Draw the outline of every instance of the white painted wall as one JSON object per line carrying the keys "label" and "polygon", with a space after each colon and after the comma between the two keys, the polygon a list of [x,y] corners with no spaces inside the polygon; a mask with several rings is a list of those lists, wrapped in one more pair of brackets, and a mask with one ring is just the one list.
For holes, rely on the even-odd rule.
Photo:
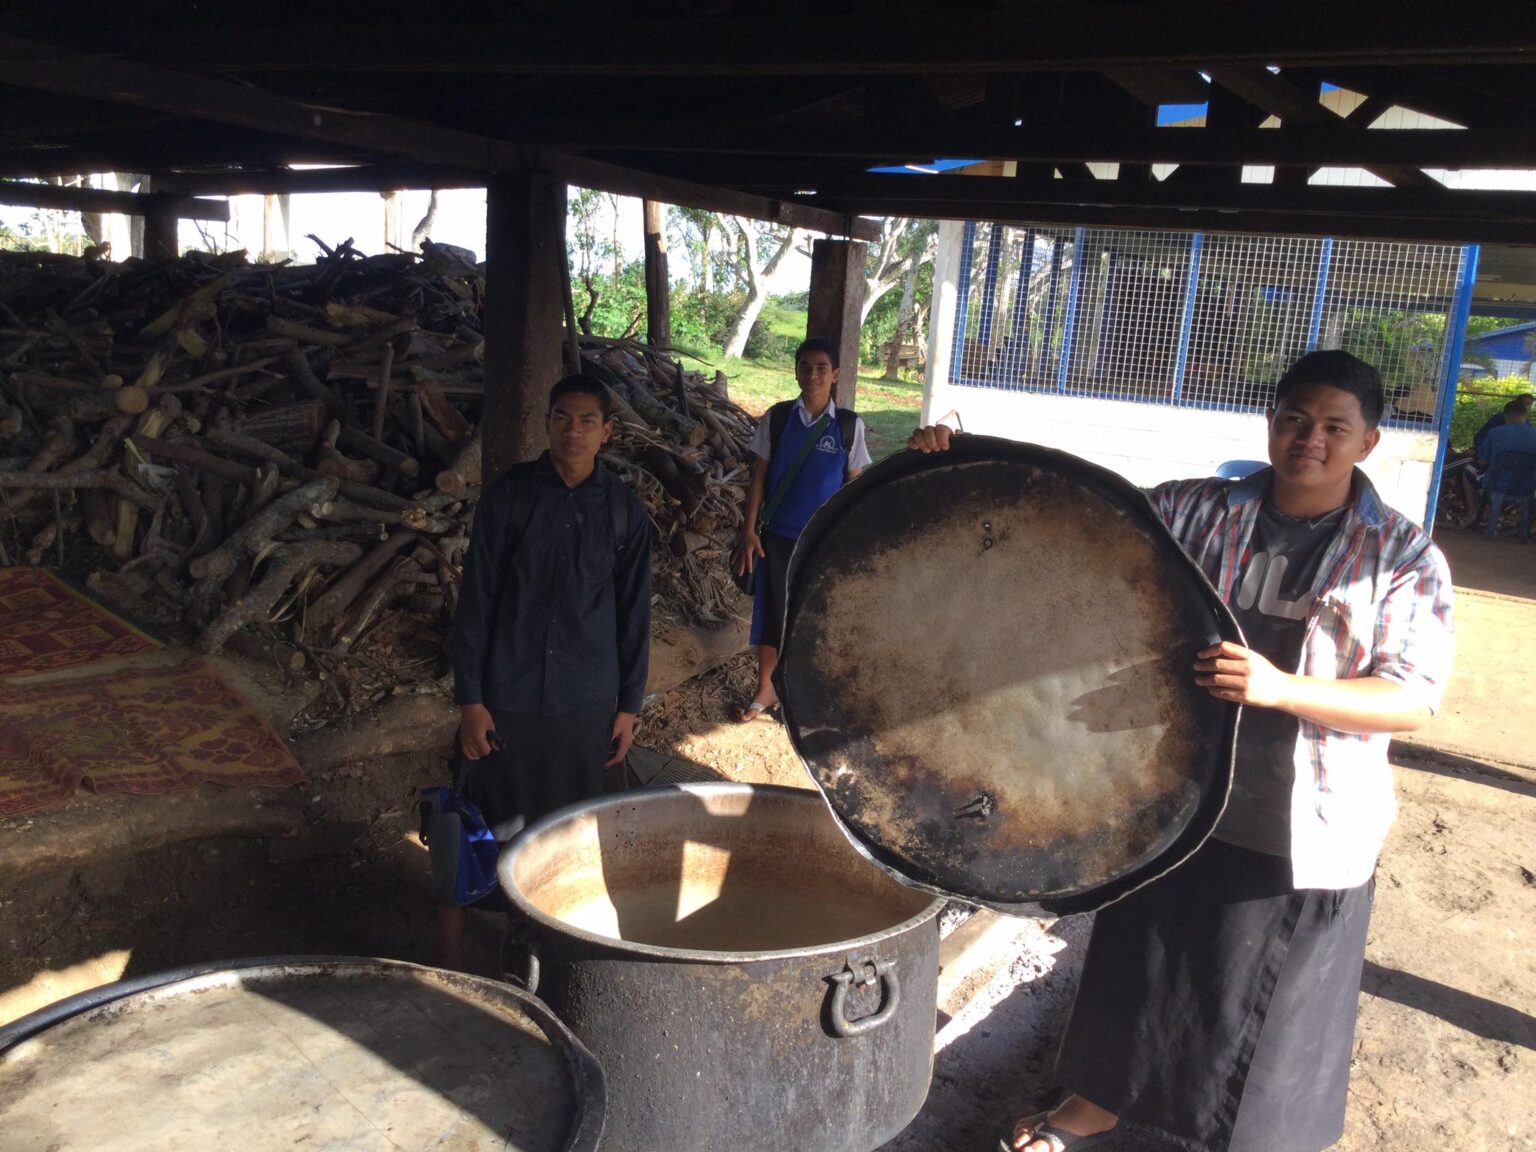
{"label": "white painted wall", "polygon": [[[957,296],[957,274],[964,224],[942,223],[936,260],[931,344],[923,410],[923,423],[938,421],[956,409],[967,432],[995,435],[1064,450],[1116,471],[1137,485],[1148,486],[1167,480],[1212,475],[1224,460],[1264,460],[1267,452],[1263,417],[1256,413],[1231,413],[1131,402],[948,384]],[[1364,469],[1386,502],[1418,523],[1423,523],[1439,437],[1434,431],[1387,428]]]}

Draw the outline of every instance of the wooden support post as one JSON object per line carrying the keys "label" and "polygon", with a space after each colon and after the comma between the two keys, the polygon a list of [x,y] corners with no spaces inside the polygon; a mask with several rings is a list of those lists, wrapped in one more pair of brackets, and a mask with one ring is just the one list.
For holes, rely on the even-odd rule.
{"label": "wooden support post", "polygon": [[670,314],[670,285],[668,273],[665,228],[665,206],[656,201],[646,199],[643,203],[645,279],[647,304],[647,344],[659,350],[671,350]]}
{"label": "wooden support post", "polygon": [[807,335],[826,339],[839,349],[839,376],[834,399],[840,407],[855,407],[863,304],[866,288],[864,272],[867,244],[857,241],[817,239],[813,245],[807,326]]}
{"label": "wooden support post", "polygon": [[485,407],[481,430],[484,478],[488,483],[513,464],[535,458],[546,445],[545,415],[549,388],[562,376],[561,349],[562,300],[560,262],[565,260],[566,188],[561,183],[525,170],[491,178],[487,187],[487,278],[483,325],[485,336]]}
{"label": "wooden support post", "polygon": [[175,199],[165,194],[156,193],[146,197],[146,206],[143,217],[143,257],[150,262],[177,258],[180,254],[179,243],[179,217]]}

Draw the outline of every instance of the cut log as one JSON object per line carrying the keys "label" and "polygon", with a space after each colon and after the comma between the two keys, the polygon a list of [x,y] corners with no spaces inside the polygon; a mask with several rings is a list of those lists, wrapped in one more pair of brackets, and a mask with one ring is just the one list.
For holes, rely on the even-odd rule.
{"label": "cut log", "polygon": [[425,414],[450,444],[460,448],[470,442],[474,435],[473,425],[461,415],[449,402],[442,389],[433,384],[419,383],[413,384],[413,394],[420,402]]}
{"label": "cut log", "polygon": [[324,384],[316,374],[307,356],[296,347],[287,354],[286,363],[291,379],[322,404],[331,416],[343,419],[347,413],[346,405],[336,393]]}
{"label": "cut log", "polygon": [[237,483],[252,485],[258,480],[258,470],[207,452],[198,446],[202,441],[187,438],[168,440],[134,437],[134,445],[146,456],[185,464],[194,469],[223,477]]}
{"label": "cut log", "polygon": [[235,631],[248,625],[265,622],[279,599],[302,572],[315,565],[348,565],[356,562],[363,552],[357,544],[323,541],[292,546],[273,560],[259,582],[238,600],[231,604],[204,629],[196,643],[196,648],[206,654],[218,651]]}
{"label": "cut log", "polygon": [[440,749],[446,760],[459,720],[459,712],[447,698],[435,694],[395,696],[374,714],[322,730],[295,743],[292,749],[302,766],[314,773],[348,764],[368,763],[383,756]]}
{"label": "cut log", "polygon": [[439,491],[461,499],[473,487],[478,487],[482,482],[481,472],[482,458],[480,437],[478,434],[461,449],[450,467],[436,475],[436,486]]}
{"label": "cut log", "polygon": [[286,452],[307,452],[313,449],[326,425],[328,417],[326,406],[318,399],[271,408],[248,416],[241,423],[239,431],[245,435]]}
{"label": "cut log", "polygon": [[80,470],[71,472],[41,473],[15,472],[0,472],[0,489],[65,490],[96,488],[109,490],[141,507],[154,509],[160,500],[138,488],[119,473],[100,470]]}
{"label": "cut log", "polygon": [[377,440],[358,430],[342,427],[336,442],[337,446],[351,451],[375,461],[388,468],[395,468],[404,477],[413,478],[420,474],[420,462],[403,452]]}
{"label": "cut log", "polygon": [[383,609],[396,598],[413,592],[417,586],[435,584],[435,576],[422,571],[414,561],[407,559],[401,561],[381,575],[365,593],[359,597],[345,619],[333,627],[333,646],[344,652],[350,649]]}
{"label": "cut log", "polygon": [[414,531],[402,528],[394,531],[371,550],[347,572],[336,580],[310,607],[308,614],[309,623],[317,627],[324,627],[339,618],[377,575],[403,550],[419,541],[421,537]]}
{"label": "cut log", "polygon": [[191,561],[189,569],[202,585],[204,598],[235,571],[237,563],[245,556],[253,555],[269,543],[273,535],[285,528],[303,511],[334,496],[338,482],[333,478],[325,477],[310,482],[280,497],[238,531],[232,534],[216,549]]}
{"label": "cut log", "polygon": [[306,665],[307,657],[301,649],[287,642],[254,631],[237,630],[225,640],[224,647],[259,664],[271,665],[290,675],[300,673]]}

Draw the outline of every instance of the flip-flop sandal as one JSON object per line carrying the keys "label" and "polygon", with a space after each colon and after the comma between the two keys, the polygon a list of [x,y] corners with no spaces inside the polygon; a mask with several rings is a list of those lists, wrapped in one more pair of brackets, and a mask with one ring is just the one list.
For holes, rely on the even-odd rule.
{"label": "flip-flop sandal", "polygon": [[[1108,1141],[1115,1135],[1116,1129],[1086,1136],[1073,1134],[1058,1128],[1049,1123],[1049,1112],[1042,1112],[1019,1121],[1015,1128],[1026,1126],[1032,1130],[1031,1140],[1044,1140],[1050,1144],[1051,1152],[1085,1152]],[[999,1152],[1015,1152],[1015,1147],[1010,1139],[999,1139]]]}
{"label": "flip-flop sandal", "polygon": [[766,705],[752,700],[737,718],[739,723],[751,723],[760,719],[765,715],[770,719],[776,719],[775,713],[777,705]]}

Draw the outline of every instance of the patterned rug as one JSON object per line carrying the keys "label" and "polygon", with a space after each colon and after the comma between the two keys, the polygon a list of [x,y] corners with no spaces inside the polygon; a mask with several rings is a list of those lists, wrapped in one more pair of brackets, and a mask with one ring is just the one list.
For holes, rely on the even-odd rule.
{"label": "patterned rug", "polygon": [[305,780],[303,771],[273,728],[221,679],[208,661],[197,659],[169,668],[133,669],[62,682],[26,685],[0,684],[0,815],[13,815],[65,802],[82,782],[98,793],[118,792],[151,795],[188,789],[206,781],[233,786],[288,786]]}
{"label": "patterned rug", "polygon": [[154,650],[162,645],[88,599],[51,574],[36,568],[0,567],[0,679],[56,671]]}

